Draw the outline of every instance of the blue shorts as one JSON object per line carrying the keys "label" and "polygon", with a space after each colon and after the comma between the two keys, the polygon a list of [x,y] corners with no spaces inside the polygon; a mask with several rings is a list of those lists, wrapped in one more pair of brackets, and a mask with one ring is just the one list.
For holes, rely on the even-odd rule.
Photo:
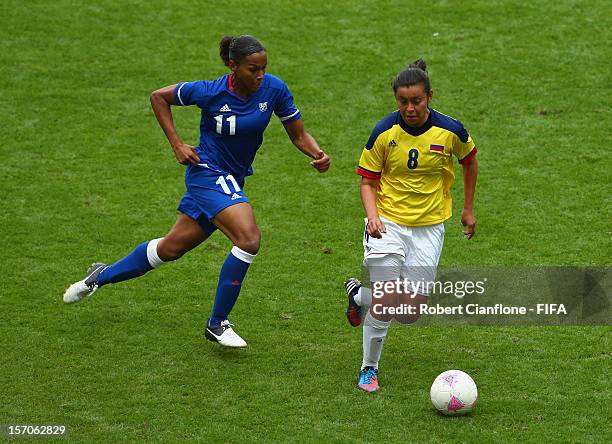
{"label": "blue shorts", "polygon": [[178,206],[178,210],[197,221],[206,235],[210,235],[217,228],[212,221],[215,216],[227,207],[240,203],[249,202],[242,189],[244,185],[244,178],[235,178],[229,174],[201,166],[189,165],[186,172],[185,181],[187,190]]}

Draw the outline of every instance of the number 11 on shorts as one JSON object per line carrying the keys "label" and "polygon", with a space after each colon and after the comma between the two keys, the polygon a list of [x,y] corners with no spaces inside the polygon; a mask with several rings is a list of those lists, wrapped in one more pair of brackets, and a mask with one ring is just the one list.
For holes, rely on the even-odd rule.
{"label": "number 11 on shorts", "polygon": [[241,189],[233,176],[234,175],[229,175],[225,176],[219,176],[219,177],[215,183],[221,186],[221,187],[225,194],[232,194],[232,192],[229,187],[227,181],[231,182],[231,183],[234,188],[236,193],[240,192],[242,190]]}

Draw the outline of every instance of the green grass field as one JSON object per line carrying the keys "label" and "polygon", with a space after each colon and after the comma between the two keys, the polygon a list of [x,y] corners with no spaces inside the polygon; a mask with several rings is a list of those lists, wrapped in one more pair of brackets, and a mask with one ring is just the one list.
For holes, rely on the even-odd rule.
{"label": "green grass field", "polygon": [[[360,272],[362,217],[355,167],[364,144],[377,121],[396,108],[389,82],[409,62],[421,56],[429,63],[436,109],[462,120],[478,144],[480,169],[476,206],[479,233],[470,243],[463,239],[458,217],[462,202],[461,178],[455,183],[455,215],[447,224],[442,265],[510,266],[515,265],[611,266],[611,228],[610,75],[612,8],[606,1],[458,1],[378,2],[374,1],[130,2],[6,1],[1,5],[0,82],[5,105],[1,107],[0,222],[2,229],[0,340],[1,361],[0,424],[67,424],[74,442],[152,441],[249,442],[611,442],[611,327],[419,327],[391,329],[381,363],[382,394],[370,397],[354,388],[361,357],[361,329],[351,329],[345,322],[342,280]],[[246,188],[262,232],[262,246],[231,317],[250,347],[240,351],[223,349],[202,339],[202,330],[211,310],[219,267],[231,246],[220,233],[181,260],[139,279],[103,288],[92,298],[70,307],[60,301],[64,290],[94,260],[114,262],[143,241],[164,235],[177,217],[176,206],[184,190],[183,173],[150,110],[149,92],[179,81],[216,78],[226,72],[217,54],[222,35],[243,33],[258,35],[269,51],[269,72],[282,77],[292,89],[308,130],[333,159],[331,172],[320,176],[290,143],[277,119],[272,120]],[[451,419],[437,415],[429,403],[429,387],[436,374],[457,367],[473,375],[481,394],[478,409],[469,417]],[[175,109],[175,122],[186,142],[197,142],[199,116],[196,108]]]}

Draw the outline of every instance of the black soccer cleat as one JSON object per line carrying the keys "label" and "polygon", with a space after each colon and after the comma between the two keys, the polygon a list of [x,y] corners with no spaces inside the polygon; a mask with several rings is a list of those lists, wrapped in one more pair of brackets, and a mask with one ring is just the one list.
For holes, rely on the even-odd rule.
{"label": "black soccer cleat", "polygon": [[348,300],[348,304],[347,308],[345,312],[348,321],[351,326],[356,327],[360,325],[362,321],[362,307],[356,304],[354,298],[358,293],[359,289],[362,287],[362,283],[358,279],[354,278],[349,278],[344,284]]}

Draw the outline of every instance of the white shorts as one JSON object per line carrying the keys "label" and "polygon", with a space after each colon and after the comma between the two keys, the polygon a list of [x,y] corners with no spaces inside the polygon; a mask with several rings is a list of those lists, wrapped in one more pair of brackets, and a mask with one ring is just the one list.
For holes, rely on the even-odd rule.
{"label": "white shorts", "polygon": [[403,280],[413,283],[422,282],[419,286],[413,286],[418,294],[428,295],[432,284],[435,280],[437,267],[443,246],[445,229],[443,223],[428,226],[412,227],[400,225],[385,218],[380,217],[386,228],[386,233],[383,233],[381,239],[374,238],[367,233],[367,219],[365,219],[366,228],[363,239],[364,253],[364,264],[368,269],[371,282]]}

